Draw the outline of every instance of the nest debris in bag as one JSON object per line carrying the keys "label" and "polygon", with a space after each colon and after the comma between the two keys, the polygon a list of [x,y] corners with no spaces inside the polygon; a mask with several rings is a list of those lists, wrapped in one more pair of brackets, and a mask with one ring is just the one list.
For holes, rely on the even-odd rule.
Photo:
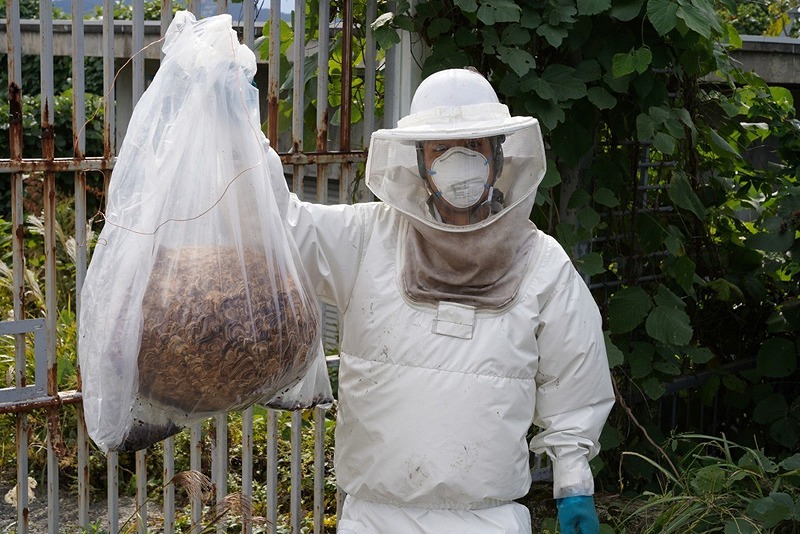
{"label": "nest debris in bag", "polygon": [[176,249],[159,249],[142,304],[143,328],[138,358],[139,396],[188,413],[219,412],[242,408],[280,390],[303,374],[317,341],[318,310],[296,281],[272,271],[270,261],[262,254],[245,251],[240,254],[234,247],[188,247]]}

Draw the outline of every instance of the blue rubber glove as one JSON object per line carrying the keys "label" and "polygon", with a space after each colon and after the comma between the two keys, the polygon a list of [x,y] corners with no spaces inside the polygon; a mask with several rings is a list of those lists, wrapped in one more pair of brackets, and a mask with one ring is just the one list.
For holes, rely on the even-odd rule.
{"label": "blue rubber glove", "polygon": [[564,534],[599,534],[599,521],[594,502],[593,496],[572,496],[556,500],[560,532]]}

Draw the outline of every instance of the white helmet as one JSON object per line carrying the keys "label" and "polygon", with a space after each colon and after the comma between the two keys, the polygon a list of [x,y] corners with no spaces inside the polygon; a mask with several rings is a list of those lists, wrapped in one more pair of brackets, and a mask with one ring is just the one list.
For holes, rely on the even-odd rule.
{"label": "white helmet", "polygon": [[[538,121],[532,117],[520,116],[512,117],[506,105],[500,103],[496,93],[489,82],[481,75],[471,69],[449,69],[432,74],[421,83],[413,97],[409,115],[399,120],[397,128],[377,130],[372,135],[366,169],[366,184],[376,196],[407,215],[436,228],[457,232],[467,232],[491,223],[512,208],[525,201],[529,213],[533,203],[533,196],[545,172],[545,154]],[[493,138],[502,143],[502,171],[494,182],[494,188],[503,193],[501,210],[485,219],[465,226],[457,226],[444,223],[430,206],[431,191],[419,165],[417,149],[418,143],[429,140],[481,139]]]}

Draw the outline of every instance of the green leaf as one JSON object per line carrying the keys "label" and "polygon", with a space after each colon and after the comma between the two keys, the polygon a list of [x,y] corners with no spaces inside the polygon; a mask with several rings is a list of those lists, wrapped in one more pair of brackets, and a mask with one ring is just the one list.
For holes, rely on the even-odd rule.
{"label": "green leaf", "polygon": [[744,518],[733,518],[726,521],[724,525],[724,534],[759,534],[759,530],[757,526],[753,525],[752,522]]}
{"label": "green leaf", "polygon": [[552,131],[559,124],[565,122],[565,114],[563,109],[556,103],[548,99],[530,98],[525,103],[525,110],[532,116],[537,117],[542,125],[547,129]]}
{"label": "green leaf", "polygon": [[794,344],[788,339],[781,337],[773,337],[764,341],[757,355],[757,369],[764,376],[774,378],[782,378],[790,376],[795,370],[797,366],[797,355]]}
{"label": "green leaf", "polygon": [[648,0],[647,9],[647,14],[650,22],[659,35],[664,36],[675,28],[678,20],[677,16],[678,4],[672,0]]}
{"label": "green leaf", "polygon": [[594,192],[593,197],[595,203],[611,208],[616,207],[621,203],[613,191],[609,189],[604,187],[600,187]]}
{"label": "green leaf", "polygon": [[478,19],[483,23],[490,26],[496,23],[503,22],[519,22],[522,9],[514,2],[510,0],[482,0],[481,4],[477,12]]}
{"label": "green leaf", "polygon": [[652,302],[648,294],[641,288],[637,286],[622,289],[613,295],[609,302],[609,324],[611,328],[611,332],[617,334],[625,333],[633,330],[645,319],[652,308]]}
{"label": "green leaf", "polygon": [[793,506],[789,506],[785,499],[781,498],[776,498],[776,493],[772,495],[751,501],[746,508],[747,514],[763,522],[765,528],[771,529],[784,520],[791,519]]}
{"label": "green leaf", "polygon": [[716,494],[725,489],[725,483],[727,479],[727,475],[726,471],[716,465],[711,465],[700,468],[695,472],[690,484],[699,494]]}
{"label": "green leaf", "polygon": [[673,345],[687,345],[692,338],[693,330],[688,315],[682,310],[670,307],[658,306],[652,310],[648,316],[645,324],[647,333],[654,339],[663,343]]}
{"label": "green leaf", "polygon": [[671,155],[674,152],[676,144],[675,138],[671,135],[667,134],[663,132],[658,132],[653,139],[654,148],[663,154]]}
{"label": "green leaf", "polygon": [[779,467],[786,471],[791,471],[800,469],[800,453],[796,453],[780,462]]}
{"label": "green leaf", "polygon": [[546,39],[551,46],[558,49],[561,45],[564,39],[568,34],[567,29],[559,27],[554,27],[548,24],[542,24],[536,29],[536,33]]}
{"label": "green leaf", "polygon": [[726,279],[722,278],[718,278],[707,283],[707,286],[714,290],[719,299],[725,302],[744,302],[744,295],[740,288]]}
{"label": "green leaf", "polygon": [[662,383],[658,379],[654,377],[650,377],[644,381],[641,385],[642,389],[652,400],[656,400],[662,397],[666,391],[666,389]]}
{"label": "green leaf", "polygon": [[576,268],[584,274],[588,276],[594,276],[605,272],[602,256],[598,253],[589,253],[582,256],[576,260]]}
{"label": "green leaf", "polygon": [[795,238],[795,232],[783,227],[784,221],[782,217],[772,217],[765,220],[762,225],[762,229],[766,230],[754,235],[749,236],[746,240],[747,246],[758,250],[770,252],[784,252],[790,250],[794,244]]}
{"label": "green leaf", "polygon": [[532,73],[533,75],[525,79],[521,84],[521,89],[525,92],[534,91],[542,100],[549,101],[555,101],[556,99],[555,91],[546,80],[534,73]]}
{"label": "green leaf", "polygon": [[592,82],[601,79],[602,73],[600,65],[598,61],[593,59],[585,60],[578,64],[574,73],[575,77],[586,83]]}
{"label": "green leaf", "polygon": [[650,65],[652,60],[652,53],[648,47],[642,47],[634,52],[633,57],[633,61],[634,67],[637,73],[641,74],[645,72]]}
{"label": "green leaf", "polygon": [[617,105],[617,99],[603,87],[592,87],[588,89],[588,100],[599,109],[603,110],[606,109],[611,109]]}
{"label": "green leaf", "polygon": [[632,349],[627,355],[626,360],[630,368],[632,378],[641,378],[649,375],[652,371],[652,365],[655,352],[654,346],[648,343],[638,342],[633,344]]}
{"label": "green leaf", "polygon": [[725,158],[733,157],[738,158],[739,154],[736,149],[732,146],[713,129],[709,130],[712,142],[711,147],[715,154],[721,157],[727,157]]}
{"label": "green leaf", "polygon": [[373,35],[379,47],[384,50],[388,50],[393,46],[401,41],[399,33],[393,28],[390,26],[386,25],[374,29]]}
{"label": "green leaf", "polygon": [[633,53],[618,53],[613,56],[612,61],[612,73],[615,78],[620,78],[628,74],[635,72],[636,68]]}
{"label": "green leaf", "polygon": [[680,172],[673,172],[669,190],[669,195],[673,202],[679,207],[695,214],[701,220],[705,218],[706,214],[706,209],[695,193],[684,173]]}
{"label": "green leaf", "polygon": [[583,98],[587,93],[586,87],[585,83],[575,76],[575,69],[566,65],[554,64],[548,66],[542,74],[542,78],[547,81],[555,93],[556,99],[561,101],[566,100]]}
{"label": "green leaf", "polygon": [[561,178],[560,173],[557,166],[553,160],[547,159],[547,165],[546,170],[542,181],[539,186],[539,189],[545,189],[550,188],[561,183]]}
{"label": "green leaf", "polygon": [[536,64],[534,57],[528,52],[524,50],[516,48],[511,48],[504,46],[497,46],[497,52],[498,56],[502,62],[510,66],[518,76],[522,77],[535,68]]}
{"label": "green leaf", "polygon": [[604,333],[604,339],[606,350],[606,352],[610,368],[613,368],[624,363],[624,355],[620,349],[611,341],[610,336],[610,332],[606,331]]}
{"label": "green leaf", "polygon": [[788,405],[784,396],[778,393],[773,393],[760,401],[756,406],[752,414],[753,420],[761,424],[767,424],[785,416]]}
{"label": "green leaf", "polygon": [[636,122],[637,136],[640,141],[648,141],[654,137],[656,125],[652,118],[647,113],[640,113],[637,117]]}
{"label": "green leaf", "polygon": [[601,219],[600,215],[593,209],[589,207],[586,207],[577,212],[577,217],[578,221],[582,228],[591,231],[600,223]]}
{"label": "green leaf", "polygon": [[665,285],[662,284],[658,286],[654,300],[657,306],[679,309],[685,309],[686,304]]}
{"label": "green leaf", "polygon": [[458,7],[464,12],[469,13],[475,13],[478,9],[478,5],[477,0],[454,0],[454,5]]}
{"label": "green leaf", "polygon": [[706,363],[715,357],[712,351],[705,347],[688,346],[683,348],[684,353],[687,354],[693,363],[698,365]]}
{"label": "green leaf", "polygon": [[613,3],[610,13],[611,17],[620,21],[625,22],[635,19],[641,11],[644,1],[645,0],[618,0]]}
{"label": "green leaf", "polygon": [[596,15],[605,11],[611,7],[611,0],[577,0],[578,14],[586,16]]}
{"label": "green leaf", "polygon": [[691,4],[687,2],[681,4],[676,11],[676,16],[682,20],[689,28],[707,39],[711,37],[711,25],[709,20],[702,11]]}
{"label": "green leaf", "polygon": [[[785,417],[774,422],[769,429],[769,434],[771,438],[779,444],[790,450],[795,449],[800,439],[800,421],[791,417]],[[798,507],[796,519],[800,519],[800,507]]]}
{"label": "green leaf", "polygon": [[435,38],[441,35],[445,34],[449,32],[451,28],[451,22],[449,19],[441,17],[432,19],[428,25],[428,34],[431,38]]}
{"label": "green leaf", "polygon": [[687,294],[691,294],[693,290],[693,284],[696,271],[696,263],[687,256],[680,256],[675,260],[674,271],[675,280]]}

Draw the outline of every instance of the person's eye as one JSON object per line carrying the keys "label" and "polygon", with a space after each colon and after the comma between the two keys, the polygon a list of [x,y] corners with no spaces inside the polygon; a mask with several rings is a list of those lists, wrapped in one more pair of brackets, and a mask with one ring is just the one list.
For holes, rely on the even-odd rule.
{"label": "person's eye", "polygon": [[481,149],[482,145],[480,141],[476,139],[472,139],[474,140],[469,140],[468,144],[468,148],[473,149],[471,150],[476,150]]}
{"label": "person's eye", "polygon": [[447,151],[448,147],[445,143],[441,143],[434,146],[433,149],[434,152],[442,152]]}

